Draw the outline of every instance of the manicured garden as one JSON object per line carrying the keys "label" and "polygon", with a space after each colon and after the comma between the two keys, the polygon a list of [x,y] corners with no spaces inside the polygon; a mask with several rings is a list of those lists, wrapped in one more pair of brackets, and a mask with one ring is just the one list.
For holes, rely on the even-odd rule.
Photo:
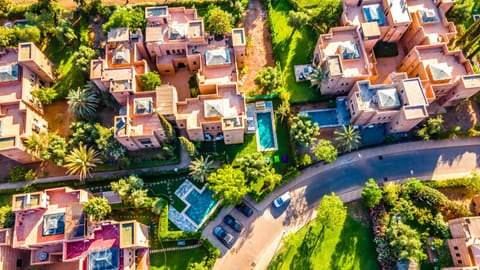
{"label": "manicured garden", "polygon": [[150,254],[150,270],[183,270],[188,269],[188,266],[193,263],[200,263],[208,254],[207,250],[203,247],[199,247],[194,249],[180,251],[166,252],[162,252]]}
{"label": "manicured garden", "polygon": [[342,224],[337,224],[334,229],[323,228],[322,224],[316,221],[313,221],[296,233],[286,237],[284,244],[267,269],[321,269],[370,269],[368,270],[380,269],[375,257],[377,256],[372,239],[370,228],[363,222],[350,213]]}

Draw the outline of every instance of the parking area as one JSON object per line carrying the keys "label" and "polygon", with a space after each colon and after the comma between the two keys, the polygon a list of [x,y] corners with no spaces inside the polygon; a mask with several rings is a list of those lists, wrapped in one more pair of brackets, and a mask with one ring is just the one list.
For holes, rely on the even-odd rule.
{"label": "parking area", "polygon": [[[254,212],[252,216],[247,217],[233,207],[223,209],[216,219],[209,223],[203,232],[204,237],[208,238],[211,242],[221,250],[221,256],[215,264],[214,269],[230,269],[234,270],[255,269],[264,269],[281,244],[281,240],[290,230],[294,230],[300,227],[299,225],[305,223],[304,218],[310,220],[312,216],[313,212],[304,208],[306,204],[303,194],[304,190],[298,190],[292,193],[292,202],[279,208],[272,207],[271,204],[265,205],[259,209],[252,207],[253,202],[247,202]],[[235,237],[235,243],[231,249],[227,249],[213,234],[213,230],[218,224]],[[222,219],[227,214],[231,215],[243,224],[244,228],[239,234],[225,224]],[[259,204],[254,205],[259,208]]]}

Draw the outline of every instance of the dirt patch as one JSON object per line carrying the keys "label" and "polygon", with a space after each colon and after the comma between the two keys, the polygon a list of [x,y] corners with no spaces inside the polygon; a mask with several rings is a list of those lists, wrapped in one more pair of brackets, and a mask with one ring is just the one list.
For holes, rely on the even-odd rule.
{"label": "dirt patch", "polygon": [[468,130],[473,126],[477,124],[480,117],[479,111],[480,109],[478,103],[470,100],[462,101],[459,105],[451,108],[447,108],[446,113],[443,114],[444,122],[445,129],[449,129],[456,126],[460,126],[462,131]]}
{"label": "dirt patch", "polygon": [[267,12],[263,10],[259,0],[250,0],[246,13],[241,23],[241,27],[245,27],[248,43],[247,41],[246,56],[246,67],[248,71],[242,78],[243,84],[242,89],[246,91],[255,89],[254,78],[260,69],[267,66],[274,66],[273,49],[271,41],[271,37],[267,22],[266,20]]}
{"label": "dirt patch", "polygon": [[370,219],[369,215],[368,210],[363,203],[362,200],[357,200],[346,204],[348,213],[348,215],[352,217],[352,218],[368,227],[370,226]]}
{"label": "dirt patch", "polygon": [[441,192],[450,199],[450,200],[464,208],[469,209],[473,212],[475,211],[474,207],[472,203],[472,199],[471,197],[467,195],[466,190],[463,188],[440,188],[442,189],[437,189]]}
{"label": "dirt patch", "polygon": [[68,110],[68,105],[66,100],[60,100],[62,101],[57,101],[51,104],[44,107],[44,116],[49,124],[49,130],[56,133],[61,136],[66,138],[69,134],[69,125],[73,122],[74,118],[72,114]]}

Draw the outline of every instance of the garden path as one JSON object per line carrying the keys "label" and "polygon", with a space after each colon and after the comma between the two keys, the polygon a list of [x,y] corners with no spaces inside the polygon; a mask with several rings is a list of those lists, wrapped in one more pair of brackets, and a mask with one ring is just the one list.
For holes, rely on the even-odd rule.
{"label": "garden path", "polygon": [[247,38],[246,59],[245,63],[246,63],[247,72],[242,79],[243,83],[242,89],[245,91],[256,88],[254,81],[255,76],[262,67],[269,66],[274,66],[272,42],[267,19],[266,11],[262,10],[260,0],[250,0],[245,14],[242,20],[241,27],[245,27]]}

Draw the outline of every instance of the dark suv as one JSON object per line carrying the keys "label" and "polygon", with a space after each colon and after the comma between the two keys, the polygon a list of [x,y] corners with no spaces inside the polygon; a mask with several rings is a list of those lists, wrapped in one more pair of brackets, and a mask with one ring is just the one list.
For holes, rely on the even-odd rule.
{"label": "dark suv", "polygon": [[235,239],[233,235],[229,233],[221,226],[216,226],[213,231],[213,233],[226,247],[230,249],[233,246],[234,242]]}
{"label": "dark suv", "polygon": [[245,204],[243,203],[240,204],[235,207],[243,214],[248,217],[249,217],[253,214],[253,210]]}
{"label": "dark suv", "polygon": [[223,219],[224,222],[235,231],[237,232],[241,232],[242,228],[243,230],[243,225],[237,220],[232,216],[228,214]]}

